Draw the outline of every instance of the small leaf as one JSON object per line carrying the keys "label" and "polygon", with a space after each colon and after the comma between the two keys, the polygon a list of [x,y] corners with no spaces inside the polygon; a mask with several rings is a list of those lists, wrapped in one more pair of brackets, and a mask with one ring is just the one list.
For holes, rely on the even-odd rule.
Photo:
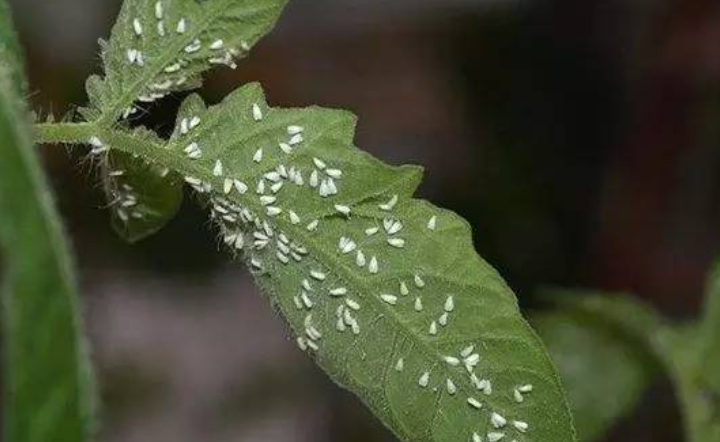
{"label": "small leaf", "polygon": [[87,88],[90,101],[90,107],[80,110],[87,120],[112,124],[120,117],[128,117],[139,110],[135,103],[139,99],[141,107],[173,92],[196,88],[200,83],[202,74],[214,66],[235,66],[235,60],[246,55],[259,39],[272,29],[288,0],[125,0],[109,42],[102,44],[102,56],[105,73],[104,78],[95,76],[88,79]]}
{"label": "small leaf", "polygon": [[695,324],[682,326],[671,325],[649,307],[627,296],[615,297],[592,293],[581,296],[566,290],[559,295],[549,296],[567,313],[580,316],[585,320],[591,319],[607,325],[622,335],[627,342],[636,342],[638,351],[647,355],[663,368],[675,387],[677,397],[681,405],[688,442],[717,442],[720,437],[720,396],[704,382],[703,371],[705,361],[702,352],[703,345],[700,328]]}
{"label": "small leaf", "polygon": [[[134,142],[134,135],[102,130],[100,134],[112,146],[178,173],[206,200],[231,252],[243,255],[264,290],[288,320],[301,348],[311,354],[336,382],[353,391],[403,440],[415,442],[472,441],[475,433],[484,440],[573,441],[575,436],[561,384],[541,343],[519,313],[515,297],[497,273],[474,252],[469,225],[457,215],[412,197],[422,176],[418,167],[388,167],[352,145],[356,117],[346,112],[316,108],[283,110],[269,107],[258,85],[251,85],[234,92],[219,105],[207,109],[199,96],[190,96],[181,109],[178,125],[168,145]],[[183,122],[195,121],[193,130],[183,130]]]}
{"label": "small leaf", "polygon": [[71,260],[66,242],[33,146],[29,125],[29,115],[22,100],[23,82],[20,54],[15,52],[16,44],[7,40],[14,35],[8,8],[4,0],[0,0],[0,159],[0,248],[3,264],[2,308],[3,366],[2,428],[3,440],[23,442],[72,441],[82,442],[89,438],[93,426],[94,394],[92,372],[81,331],[81,322]]}
{"label": "small leaf", "polygon": [[533,318],[532,323],[542,338],[560,373],[570,404],[579,438],[582,442],[591,442],[597,440],[620,419],[634,410],[646,388],[659,371],[659,365],[652,359],[647,357],[637,341],[627,339],[610,324],[580,315],[560,312],[539,314]]}
{"label": "small leaf", "polygon": [[677,397],[682,407],[686,435],[686,439],[690,442],[717,442],[720,438],[720,396],[706,384],[703,374],[704,363],[702,354],[698,351],[702,348],[701,334],[696,326],[666,328],[656,338],[659,355],[664,358],[667,371],[675,387]]}
{"label": "small leaf", "polygon": [[111,206],[112,226],[120,237],[131,243],[139,241],[157,232],[175,217],[181,206],[183,198],[183,186],[181,178],[166,169],[155,167],[121,152],[113,151],[109,153],[102,170],[105,193]]}

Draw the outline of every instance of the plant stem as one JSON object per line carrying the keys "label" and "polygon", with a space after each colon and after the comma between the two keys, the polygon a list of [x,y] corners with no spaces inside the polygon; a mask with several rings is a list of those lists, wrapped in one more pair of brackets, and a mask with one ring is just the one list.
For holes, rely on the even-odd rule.
{"label": "plant stem", "polygon": [[97,135],[98,129],[93,123],[44,123],[35,125],[36,142],[41,144],[48,143],[86,144],[92,136]]}

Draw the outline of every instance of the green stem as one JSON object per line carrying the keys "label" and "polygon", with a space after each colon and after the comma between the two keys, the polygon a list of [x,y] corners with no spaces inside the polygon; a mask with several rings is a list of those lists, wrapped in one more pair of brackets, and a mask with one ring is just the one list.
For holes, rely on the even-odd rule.
{"label": "green stem", "polygon": [[99,132],[98,128],[92,123],[44,123],[35,125],[36,141],[41,144],[59,143],[76,144],[83,144],[88,143],[88,140]]}

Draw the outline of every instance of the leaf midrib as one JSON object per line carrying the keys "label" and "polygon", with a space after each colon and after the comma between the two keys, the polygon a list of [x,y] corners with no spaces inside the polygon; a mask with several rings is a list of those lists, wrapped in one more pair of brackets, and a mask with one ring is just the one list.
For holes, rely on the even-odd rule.
{"label": "leaf midrib", "polygon": [[[357,292],[367,294],[372,300],[370,304],[375,312],[387,314],[399,331],[412,338],[414,342],[424,350],[420,350],[426,359],[436,362],[444,371],[453,373],[452,368],[445,367],[443,354],[428,341],[424,340],[421,335],[410,328],[388,307],[381,305],[382,301],[372,295],[374,291],[355,278],[353,272],[347,270],[347,265],[340,263],[338,269],[344,274],[343,279],[352,283]],[[173,151],[169,151],[148,141],[143,152],[138,152],[132,148],[128,148],[129,144],[118,143],[115,148],[131,153],[140,154],[148,161],[159,164],[164,167],[170,167],[179,173],[197,177],[203,177],[203,181],[211,182],[215,179],[210,171],[200,165],[195,165],[186,160]],[[302,243],[324,257],[322,261],[334,263],[333,258],[308,235],[304,228],[287,223],[280,219],[267,219],[268,223],[277,225],[280,229],[292,234],[302,239]],[[469,389],[464,382],[457,385],[458,389],[457,396],[464,392],[469,396],[479,396],[477,391]],[[244,201],[238,201],[244,205],[254,209],[256,213],[263,213],[262,207],[253,207],[257,205],[248,198],[249,204]],[[383,192],[376,192],[372,195],[362,198],[353,204],[360,203],[364,200]],[[455,373],[465,374],[464,368],[460,367],[455,370]],[[177,158],[156,154],[160,152],[169,153]],[[388,363],[392,363],[395,354],[392,354]],[[114,133],[132,138],[130,134]],[[328,268],[335,269],[330,264]],[[442,385],[437,388],[444,388]]]}

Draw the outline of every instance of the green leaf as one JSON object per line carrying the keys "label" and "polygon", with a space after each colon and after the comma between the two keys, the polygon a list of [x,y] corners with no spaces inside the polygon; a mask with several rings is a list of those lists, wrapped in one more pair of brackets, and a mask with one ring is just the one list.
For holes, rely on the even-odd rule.
{"label": "green leaf", "polygon": [[667,371],[675,386],[677,396],[681,404],[688,442],[717,442],[720,438],[720,396],[713,390],[708,388],[703,372],[704,365],[702,353],[698,350],[702,349],[702,342],[698,327],[692,326],[667,328],[660,333],[656,339],[659,354],[664,358]]}
{"label": "green leaf", "polygon": [[[173,92],[199,87],[202,74],[214,66],[235,66],[235,59],[246,55],[254,44],[273,27],[287,0],[151,0],[126,0],[108,43],[102,43],[102,54],[105,77],[92,76],[86,83],[91,105],[80,111],[88,121],[99,121],[112,126],[120,116],[127,118],[144,106]],[[177,214],[182,198],[182,192],[177,180],[165,180],[120,152],[110,156],[105,162],[112,170],[105,169],[103,183],[113,209],[113,227],[120,236],[131,242],[138,241],[158,231]],[[117,196],[123,197],[127,193],[139,203],[130,210],[117,206]],[[111,176],[119,166],[124,174],[121,178]],[[133,189],[128,192],[122,189],[127,185]]]}
{"label": "green leaf", "polygon": [[114,151],[109,153],[102,169],[103,180],[105,192],[111,207],[112,226],[120,237],[131,243],[137,242],[157,232],[175,217],[181,206],[183,199],[183,183],[181,178],[166,169],[155,167],[124,153]]}
{"label": "green leaf", "polygon": [[635,340],[628,339],[611,325],[590,317],[560,312],[537,314],[531,322],[544,341],[558,369],[566,391],[580,440],[586,442],[598,440],[619,420],[634,410],[646,388],[658,373],[658,364],[646,356],[644,351]]}
{"label": "green leaf", "polygon": [[714,394],[720,395],[720,261],[713,266],[708,279],[706,297],[705,315],[701,328],[702,333],[699,338],[703,341],[702,348],[701,361],[703,361],[703,370],[702,374],[707,385],[714,390]]}
{"label": "green leaf", "polygon": [[705,358],[702,352],[703,346],[700,328],[695,324],[680,326],[669,324],[657,313],[647,306],[628,296],[616,297],[590,293],[581,296],[569,291],[550,297],[568,313],[581,316],[584,321],[593,320],[606,324],[617,332],[622,334],[627,341],[636,343],[638,353],[644,352],[647,357],[661,367],[674,385],[681,407],[688,442],[717,442],[720,438],[720,396],[707,386],[704,374]]}
{"label": "green leaf", "polygon": [[186,134],[178,127],[167,145],[138,140],[135,135],[99,129],[97,135],[108,145],[179,173],[205,198],[229,248],[247,261],[262,288],[287,319],[300,347],[312,355],[335,381],[356,393],[401,439],[414,442],[445,442],[472,441],[474,432],[483,440],[556,441],[575,441],[570,414],[556,372],[540,341],[521,316],[514,295],[497,273],[474,252],[469,224],[454,214],[412,197],[422,176],[416,167],[390,167],[352,146],[356,118],[347,112],[320,109],[275,109],[268,106],[258,85],[247,86],[230,95],[220,105],[207,109],[198,96],[188,97],[179,113],[179,121],[196,118],[197,126]]}
{"label": "green leaf", "polygon": [[28,122],[29,116],[19,94],[22,89],[17,83],[20,55],[12,52],[11,60],[7,59],[8,37],[13,35],[7,5],[0,1],[0,63],[0,187],[0,250],[3,254],[3,373],[3,440],[21,442],[67,441],[80,442],[87,439],[91,433],[94,396],[91,368],[80,332],[81,324],[71,261],[60,224],[34,150]]}
{"label": "green leaf", "polygon": [[125,0],[109,42],[103,43],[101,48],[105,77],[92,76],[86,83],[91,105],[81,111],[87,120],[111,124],[121,117],[126,117],[138,111],[137,101],[148,104],[172,92],[191,89],[199,86],[202,74],[215,66],[235,66],[235,60],[246,55],[259,39],[273,28],[288,0]]}
{"label": "green leaf", "polygon": [[23,96],[26,92],[26,81],[24,75],[24,69],[22,57],[18,40],[12,21],[10,8],[4,1],[0,1],[0,57],[5,71],[4,75],[8,77],[9,84],[8,87],[14,89],[14,95],[18,98]]}

